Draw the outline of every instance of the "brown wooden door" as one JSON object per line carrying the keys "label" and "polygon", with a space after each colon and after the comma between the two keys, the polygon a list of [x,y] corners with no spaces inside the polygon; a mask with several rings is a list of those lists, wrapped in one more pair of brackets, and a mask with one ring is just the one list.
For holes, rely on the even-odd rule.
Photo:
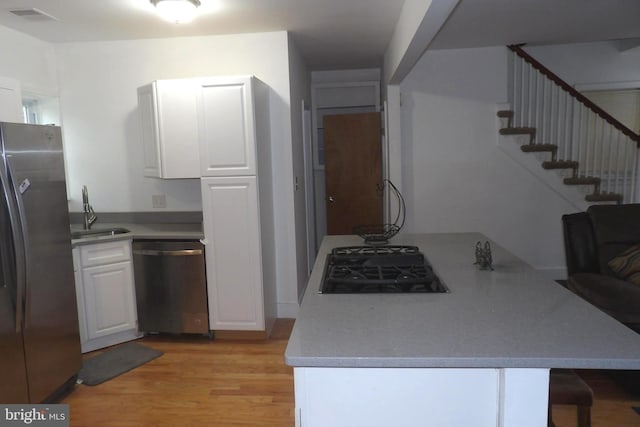
{"label": "brown wooden door", "polygon": [[360,225],[378,225],[383,223],[383,194],[381,190],[382,180],[381,118],[379,113],[356,114],[325,116],[323,124],[324,132],[326,209],[327,217],[327,235],[353,234],[353,228]]}

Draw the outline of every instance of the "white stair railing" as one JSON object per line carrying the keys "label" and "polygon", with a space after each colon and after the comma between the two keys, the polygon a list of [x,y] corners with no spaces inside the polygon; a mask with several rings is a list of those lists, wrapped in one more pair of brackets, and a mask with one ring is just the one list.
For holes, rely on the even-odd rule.
{"label": "white stair railing", "polygon": [[585,97],[517,46],[509,46],[513,53],[509,65],[509,99],[513,112],[512,127],[536,127],[535,144],[553,144],[557,146],[556,161],[578,161],[578,166],[574,178],[590,178],[595,177],[600,179],[599,192],[602,196],[612,196],[619,195],[624,203],[633,203],[639,200],[636,187],[640,136],[629,129]]}

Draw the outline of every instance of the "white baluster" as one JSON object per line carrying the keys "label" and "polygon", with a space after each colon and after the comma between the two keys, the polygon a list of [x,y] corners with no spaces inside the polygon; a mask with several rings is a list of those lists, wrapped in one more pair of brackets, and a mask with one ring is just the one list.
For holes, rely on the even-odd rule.
{"label": "white baluster", "polygon": [[608,160],[607,172],[608,178],[607,189],[608,193],[613,191],[611,183],[611,179],[617,179],[613,173],[612,168],[612,162],[614,146],[614,127],[610,125],[608,128],[609,132],[608,133],[607,142],[608,148],[607,152]]}
{"label": "white baluster", "polygon": [[557,134],[558,124],[558,97],[559,93],[558,91],[559,87],[554,83],[552,83],[551,88],[551,92],[550,131],[549,140],[545,142],[552,144],[558,144]]}
{"label": "white baluster", "polygon": [[579,167],[577,172],[577,176],[582,176],[582,172],[584,169],[584,164],[582,159],[583,147],[584,135],[585,133],[583,128],[584,124],[583,119],[583,104],[578,102],[577,107],[578,113],[577,111],[576,143],[576,154],[575,158],[579,163]]}
{"label": "white baluster", "polygon": [[634,144],[632,145],[633,159],[634,162],[633,167],[633,174],[631,178],[631,189],[629,198],[626,200],[629,200],[629,203],[635,203],[638,199],[638,193],[637,195],[638,190],[637,181],[638,177],[639,151],[637,146],[637,142],[630,139],[629,144]]}
{"label": "white baluster", "polygon": [[591,134],[592,136],[591,127],[591,118],[590,111],[586,109],[585,126],[585,145],[586,143],[585,152],[585,175],[588,176],[590,171],[590,161],[591,151],[590,153],[591,145]]}
{"label": "white baluster", "polygon": [[599,168],[598,175],[595,175],[601,177],[602,184],[604,184],[605,176],[605,169],[604,171],[605,160],[604,158],[606,141],[605,140],[605,134],[607,122],[598,115],[600,124],[600,131],[596,139],[596,147],[599,148],[599,164],[597,167]]}

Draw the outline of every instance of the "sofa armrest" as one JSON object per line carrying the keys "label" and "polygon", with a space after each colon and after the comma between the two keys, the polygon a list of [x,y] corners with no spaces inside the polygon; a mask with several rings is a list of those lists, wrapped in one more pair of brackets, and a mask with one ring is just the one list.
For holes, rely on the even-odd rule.
{"label": "sofa armrest", "polygon": [[576,294],[623,323],[640,323],[640,287],[630,282],[618,279],[613,277],[595,273],[576,273],[568,278],[567,287]]}

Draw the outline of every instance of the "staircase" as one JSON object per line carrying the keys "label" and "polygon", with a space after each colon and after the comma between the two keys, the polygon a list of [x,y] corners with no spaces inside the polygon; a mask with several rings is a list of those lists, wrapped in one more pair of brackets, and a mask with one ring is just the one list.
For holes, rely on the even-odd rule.
{"label": "staircase", "polygon": [[514,58],[509,63],[509,95],[510,109],[498,111],[497,115],[505,125],[498,133],[505,136],[526,136],[528,141],[519,148],[526,153],[549,153],[550,158],[541,162],[542,169],[559,171],[564,175],[563,184],[571,186],[590,186],[591,192],[584,197],[587,202],[633,203],[636,199],[636,186],[638,167],[638,148],[640,137],[589,100],[529,55],[520,46],[509,46]]}

